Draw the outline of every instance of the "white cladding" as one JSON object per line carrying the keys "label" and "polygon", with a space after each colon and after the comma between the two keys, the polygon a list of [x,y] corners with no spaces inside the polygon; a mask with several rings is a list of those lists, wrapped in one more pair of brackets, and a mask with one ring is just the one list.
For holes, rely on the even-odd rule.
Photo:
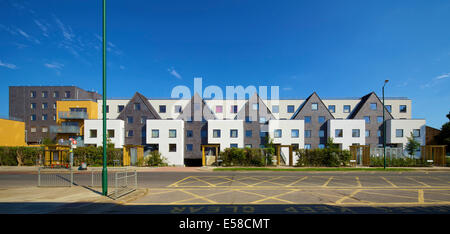
{"label": "white cladding", "polygon": [[[208,144],[220,144],[220,150],[222,151],[226,148],[230,148],[232,144],[236,144],[238,148],[244,148],[244,135],[243,120],[208,120]],[[237,136],[235,137],[231,135],[231,130],[237,130]],[[215,130],[220,131],[220,137],[215,137],[216,135],[214,133]]]}
{"label": "white cladding", "polygon": [[[394,119],[386,121],[386,140],[387,144],[402,144],[404,149],[408,141],[407,137],[410,137],[411,133],[415,130],[416,134],[418,133],[418,137],[415,137],[416,140],[420,142],[421,145],[425,145],[426,139],[425,141],[426,127],[426,121],[423,119]],[[401,135],[398,133],[402,133]]]}
{"label": "white cladding", "polygon": [[[84,120],[84,144],[92,144],[98,146],[103,146],[103,120]],[[111,141],[114,145],[115,148],[122,148],[124,144],[125,140],[124,125],[124,121],[119,119],[112,120],[106,120],[107,128],[108,132],[109,132],[108,136]],[[110,137],[113,133],[114,137]],[[96,136],[93,135],[95,131]]]}
{"label": "white cladding", "polygon": [[[365,120],[355,119],[342,119],[344,120],[336,119],[328,120],[327,126],[328,132],[328,136],[332,138],[335,144],[341,144],[342,149],[348,149],[353,144],[365,145]],[[336,129],[338,132],[342,131],[342,136],[336,135]]]}
{"label": "white cladding", "polygon": [[[151,120],[147,120],[146,125],[147,134],[146,135],[146,140],[147,144],[158,144],[158,149],[162,156],[166,158],[169,165],[184,165],[184,120],[167,120],[153,119]],[[158,133],[154,134],[153,130]]]}
{"label": "white cladding", "polygon": [[[274,145],[275,144],[287,145],[298,144],[299,149],[304,147],[304,120],[269,120],[269,124],[268,128],[269,132],[269,136],[273,141]],[[282,147],[281,150],[287,160],[286,164],[289,165],[289,148],[285,147]],[[297,161],[297,158],[294,153],[293,161],[293,165],[295,165]]]}

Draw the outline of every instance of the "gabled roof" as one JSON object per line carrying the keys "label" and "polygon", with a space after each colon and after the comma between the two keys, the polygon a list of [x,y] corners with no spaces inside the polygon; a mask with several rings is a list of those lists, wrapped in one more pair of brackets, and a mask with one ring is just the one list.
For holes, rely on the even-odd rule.
{"label": "gabled roof", "polygon": [[316,92],[313,92],[299,107],[296,112],[295,112],[291,118],[291,119],[295,119],[298,115],[300,113],[301,113],[305,106],[309,103],[311,98],[316,96],[320,103],[324,107],[331,117],[333,120],[334,118],[334,116],[329,110],[323,102],[321,98],[320,98]]}
{"label": "gabled roof", "polygon": [[[208,120],[213,119],[217,119],[215,115],[211,110],[202,97],[197,93],[195,93],[191,98],[191,99],[182,110],[181,114],[176,118],[178,119],[182,119],[186,120],[186,118],[190,116],[191,117],[193,121],[202,121],[200,120],[196,120],[196,118],[200,117],[203,119]],[[196,110],[194,105],[199,103],[201,104],[201,108]]]}
{"label": "gabled roof", "polygon": [[125,119],[126,115],[127,109],[132,108],[134,108],[131,106],[135,103],[143,103],[145,108],[153,115],[154,119],[162,119],[153,107],[149,102],[147,98],[141,94],[137,92],[135,94],[130,100],[124,108],[124,110],[119,114],[118,119]]}
{"label": "gabled roof", "polygon": [[[250,111],[256,111],[258,119],[262,113],[266,113],[268,114],[265,116],[270,116],[271,118],[269,119],[276,119],[274,115],[273,115],[271,111],[257,93],[256,91],[247,101],[243,107],[238,112],[235,118],[236,119],[245,119],[245,115],[250,114]],[[250,108],[250,104],[258,104],[258,110],[254,110]],[[262,112],[262,110],[265,110],[265,112]]]}
{"label": "gabled roof", "polygon": [[[379,98],[375,93],[376,92],[372,92],[368,94],[362,97],[361,96],[361,100],[354,109],[351,113],[347,118],[347,119],[351,119],[355,118],[355,116],[359,113],[363,106],[367,105],[367,101],[369,100],[371,96],[375,96],[379,103],[382,104],[382,102]],[[385,113],[386,113],[392,118],[390,119],[394,119],[391,113],[386,109]]]}

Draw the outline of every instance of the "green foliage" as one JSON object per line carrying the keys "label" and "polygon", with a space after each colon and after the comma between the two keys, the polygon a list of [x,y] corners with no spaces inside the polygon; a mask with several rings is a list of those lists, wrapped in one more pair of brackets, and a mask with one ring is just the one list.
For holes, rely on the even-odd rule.
{"label": "green foliage", "polygon": [[149,155],[145,157],[144,162],[145,163],[149,166],[166,166],[168,165],[167,160],[167,158],[163,157],[159,151],[152,151]]}
{"label": "green foliage", "polygon": [[321,166],[334,167],[345,166],[349,165],[349,163],[351,156],[350,151],[346,150],[343,150],[333,147],[329,148],[319,149],[298,149],[295,151],[298,157],[296,166]]}
{"label": "green foliage", "polygon": [[253,148],[226,148],[225,150],[219,153],[220,157],[223,161],[222,162],[222,166],[264,166],[266,163],[266,154],[263,149]]}
{"label": "green foliage", "polygon": [[441,131],[435,138],[438,144],[442,145],[446,145],[446,151],[449,152],[450,152],[450,122],[446,122],[448,123],[443,124],[441,130]]}
{"label": "green foliage", "polygon": [[[89,147],[78,147],[73,150],[74,154],[74,166],[79,165],[84,162],[89,166],[103,166],[103,147],[87,146]],[[107,147],[107,166],[114,166],[114,160],[119,160],[119,164],[122,165],[123,155],[123,150],[110,147]]]}
{"label": "green foliage", "polygon": [[408,143],[407,143],[405,148],[409,155],[412,157],[414,156],[416,151],[419,149],[420,145],[420,143],[416,140],[415,139],[412,132],[411,131],[410,137],[407,137]]}
{"label": "green foliage", "polygon": [[0,166],[32,166],[36,164],[39,159],[43,157],[43,148],[39,147],[0,147]]}
{"label": "green foliage", "polygon": [[[422,159],[410,158],[404,157],[400,158],[386,158],[386,166],[389,167],[416,167],[431,166],[431,164],[426,162]],[[384,158],[382,157],[371,157],[370,160],[370,166],[373,167],[383,167],[384,165]]]}

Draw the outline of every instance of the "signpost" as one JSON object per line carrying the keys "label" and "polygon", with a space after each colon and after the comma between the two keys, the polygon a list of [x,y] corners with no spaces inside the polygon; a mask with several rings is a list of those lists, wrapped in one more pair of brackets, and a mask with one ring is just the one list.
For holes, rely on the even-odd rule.
{"label": "signpost", "polygon": [[103,106],[102,110],[103,118],[103,158],[102,181],[102,194],[107,197],[107,187],[108,189],[107,180],[107,154],[106,150],[107,146],[106,131],[106,0],[103,0],[103,36],[102,40],[103,46],[103,97]]}

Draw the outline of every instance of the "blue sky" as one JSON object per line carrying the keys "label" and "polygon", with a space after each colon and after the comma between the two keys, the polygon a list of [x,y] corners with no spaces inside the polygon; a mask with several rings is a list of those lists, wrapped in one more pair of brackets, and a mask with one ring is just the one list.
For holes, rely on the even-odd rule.
{"label": "blue sky", "polygon": [[[389,79],[385,94],[390,97],[408,97],[413,101],[412,112],[413,118],[426,118],[429,126],[439,128],[448,120],[445,116],[450,110],[450,1],[344,1],[263,1],[225,0],[203,1],[168,0],[160,1],[128,1],[108,0],[107,32],[108,50],[107,63],[108,97],[129,98],[137,91],[150,98],[169,97],[174,86],[183,85],[193,88],[194,77],[203,77],[203,86],[217,85],[225,90],[225,86],[279,85],[281,98],[305,98],[315,91],[323,98],[332,97],[360,97],[374,90],[381,98],[381,88],[385,79]],[[66,0],[14,1],[0,0],[0,115],[8,116],[8,85],[75,85],[83,89],[101,91],[102,84],[101,39],[101,0],[95,1]]]}

